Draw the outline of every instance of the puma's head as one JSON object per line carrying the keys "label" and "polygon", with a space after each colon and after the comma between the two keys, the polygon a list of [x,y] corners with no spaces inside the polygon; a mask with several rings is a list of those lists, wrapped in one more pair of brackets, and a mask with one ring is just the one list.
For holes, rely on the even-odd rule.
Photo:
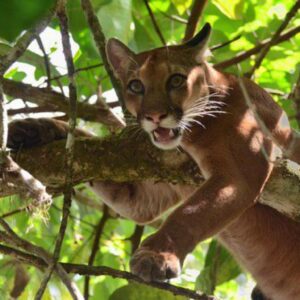
{"label": "puma's head", "polygon": [[193,39],[182,45],[170,46],[155,49],[137,54],[133,53],[129,48],[116,39],[110,39],[107,44],[107,55],[115,73],[122,82],[124,99],[127,108],[132,115],[136,117],[142,128],[149,134],[154,145],[163,149],[171,149],[177,147],[180,143],[184,130],[188,130],[192,123],[200,123],[195,118],[203,111],[208,101],[208,88],[205,76],[205,69],[203,66],[205,50],[206,52],[211,29],[208,23],[203,28]]}

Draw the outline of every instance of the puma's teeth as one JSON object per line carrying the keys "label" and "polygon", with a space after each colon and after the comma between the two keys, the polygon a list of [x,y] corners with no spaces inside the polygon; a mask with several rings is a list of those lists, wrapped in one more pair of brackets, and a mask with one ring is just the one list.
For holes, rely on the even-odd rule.
{"label": "puma's teeth", "polygon": [[173,130],[170,130],[169,135],[170,138],[173,138],[174,136],[175,135]]}
{"label": "puma's teeth", "polygon": [[155,131],[153,133],[156,139],[157,138],[158,139],[159,138],[159,134]]}

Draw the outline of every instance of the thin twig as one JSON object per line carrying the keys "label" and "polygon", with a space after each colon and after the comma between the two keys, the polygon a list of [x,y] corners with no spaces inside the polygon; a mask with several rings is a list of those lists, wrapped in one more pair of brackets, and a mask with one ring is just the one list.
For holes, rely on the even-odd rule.
{"label": "thin twig", "polygon": [[159,10],[160,13],[167,18],[173,21],[175,21],[179,23],[184,24],[186,25],[188,22],[187,20],[176,15],[170,15],[168,14],[163,11]]}
{"label": "thin twig", "polygon": [[[203,294],[198,294],[197,292],[184,288],[172,285],[168,283],[154,282],[145,282],[139,277],[128,272],[124,271],[117,270],[109,267],[101,266],[90,266],[78,264],[60,263],[60,265],[66,272],[71,273],[78,274],[84,276],[111,276],[115,278],[120,278],[135,282],[163,290],[169,291],[175,295],[179,295],[184,296],[191,299],[202,300],[216,300],[216,298],[212,296],[208,296]],[[47,265],[39,256],[33,255],[27,253],[4,245],[0,245],[0,252],[6,255],[9,255],[23,262],[34,266],[43,270]]]}
{"label": "thin twig", "polygon": [[146,7],[150,17],[155,30],[155,31],[159,37],[161,41],[161,43],[165,46],[166,46],[166,42],[156,20],[151,8],[148,2],[148,0],[143,0],[144,3]]}
{"label": "thin twig", "polygon": [[36,113],[53,112],[57,112],[57,108],[53,107],[40,106],[36,107],[27,107],[29,106],[21,108],[15,109],[11,109],[7,110],[8,117],[9,116],[13,116],[19,114],[25,114]]}
{"label": "thin twig", "polygon": [[[237,64],[249,58],[253,55],[259,53],[266,45],[270,43],[271,39],[270,38],[263,41],[259,44],[250,49],[239,54],[238,54],[232,58],[223,61],[215,64],[214,67],[220,69],[224,69],[236,64]],[[273,44],[273,46],[288,40],[299,33],[300,31],[300,25],[299,25],[287,31],[279,37],[277,41]]]}
{"label": "thin twig", "polygon": [[[16,247],[20,248],[40,258],[46,266],[52,264],[52,259],[49,253],[48,253],[41,247],[34,245],[26,240],[23,239],[18,236],[3,219],[0,218],[0,225],[4,228],[6,232],[0,231],[0,241]],[[76,298],[76,295],[80,293],[77,287],[74,283],[70,281],[66,272],[60,264],[57,264],[55,270],[58,275],[62,280],[65,285],[73,297]]]}
{"label": "thin twig", "polygon": [[233,38],[223,43],[219,44],[216,45],[211,47],[210,50],[210,51],[214,51],[222,48],[229,45],[234,42],[238,40],[242,37],[242,35],[238,35]]}
{"label": "thin twig", "polygon": [[3,75],[0,71],[0,153],[0,167],[4,163],[6,155],[5,153],[6,149],[8,130],[8,125],[7,114],[3,92]]}
{"label": "thin twig", "polygon": [[29,209],[28,205],[27,207],[24,207],[16,209],[12,211],[10,211],[1,215],[0,218],[4,219],[8,217],[13,216],[17,214],[25,211]]}
{"label": "thin twig", "polygon": [[279,27],[273,36],[268,44],[266,44],[260,53],[257,57],[255,61],[255,63],[251,70],[247,73],[247,77],[251,78],[255,72],[260,66],[263,60],[268,53],[272,46],[277,42],[280,37],[280,36],[283,31],[288,25],[291,20],[296,14],[300,7],[300,0],[297,0],[296,2],[287,14],[284,20]]}
{"label": "thin twig", "polygon": [[[109,218],[108,207],[105,205],[103,208],[103,214],[96,228],[94,240],[90,257],[89,256],[88,266],[92,266],[96,257],[97,251],[98,253],[100,239],[101,237],[106,223]],[[90,276],[86,276],[85,278],[84,285],[84,296],[85,300],[89,300],[89,288]]]}
{"label": "thin twig", "polygon": [[39,47],[43,54],[44,60],[45,69],[47,77],[47,87],[50,88],[51,86],[50,82],[51,76],[50,62],[49,59],[48,55],[45,50],[41,37],[38,35],[36,35],[36,40],[39,46]]}
{"label": "thin twig", "polygon": [[209,0],[194,0],[193,6],[188,21],[186,28],[185,33],[183,40],[183,42],[187,41],[193,37],[198,23],[206,5],[208,1]]}
{"label": "thin twig", "polygon": [[116,77],[108,61],[105,48],[106,44],[106,40],[100,23],[93,9],[92,4],[90,0],[81,0],[81,4],[91,31],[93,35],[94,40],[99,52],[103,62],[105,68],[110,78],[112,84],[114,88],[122,107],[125,113],[126,110],[123,98],[121,83]]}
{"label": "thin twig", "polygon": [[133,234],[128,238],[126,239],[129,240],[131,243],[131,254],[132,254],[136,251],[140,244],[142,236],[143,236],[144,228],[144,226],[140,225],[136,225]]}
{"label": "thin twig", "polygon": [[[93,69],[98,68],[103,66],[103,63],[100,63],[96,64],[80,68],[76,69],[74,73],[76,74],[83,71],[87,71]],[[68,76],[68,73],[67,73],[65,74],[64,74],[50,78],[46,79],[46,82],[49,83],[51,81],[57,80],[62,78]]]}
{"label": "thin twig", "polygon": [[[69,126],[66,144],[65,163],[66,167],[65,186],[66,186],[64,194],[63,209],[61,225],[59,231],[56,241],[53,255],[52,262],[48,267],[47,271],[42,281],[39,289],[35,297],[36,300],[42,299],[43,294],[51,277],[52,273],[56,267],[58,261],[68,222],[72,200],[73,163],[74,159],[74,152],[75,134],[76,124],[77,102],[77,94],[74,75],[75,71],[70,41],[69,37],[68,22],[65,7],[66,3],[65,0],[59,0],[57,11],[57,16],[59,20],[63,47],[63,51],[67,65],[69,81],[69,93],[70,97],[69,108]],[[83,299],[82,295],[78,293],[74,290],[72,294],[74,299]]]}

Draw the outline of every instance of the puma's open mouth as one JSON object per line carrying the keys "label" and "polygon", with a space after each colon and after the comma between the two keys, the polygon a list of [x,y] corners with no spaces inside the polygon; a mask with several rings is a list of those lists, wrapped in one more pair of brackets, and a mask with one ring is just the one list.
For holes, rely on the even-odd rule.
{"label": "puma's open mouth", "polygon": [[159,127],[155,129],[152,133],[154,140],[155,141],[162,144],[167,144],[178,138],[180,134],[180,128],[169,128]]}

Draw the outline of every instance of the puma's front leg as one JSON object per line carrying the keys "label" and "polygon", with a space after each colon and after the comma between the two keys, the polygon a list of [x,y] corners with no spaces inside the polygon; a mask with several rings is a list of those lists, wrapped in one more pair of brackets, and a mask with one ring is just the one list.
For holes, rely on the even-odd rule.
{"label": "puma's front leg", "polygon": [[254,204],[255,199],[259,193],[259,189],[253,190],[249,190],[248,185],[243,183],[240,179],[223,176],[214,176],[209,179],[191,196],[189,200],[179,207],[174,212],[166,221],[158,232],[146,239],[135,253],[131,261],[131,268],[132,272],[147,281],[161,281],[172,277],[176,277],[180,271],[180,267],[186,255],[193,250],[197,243],[217,233],[233,220],[244,212],[249,207]]}

